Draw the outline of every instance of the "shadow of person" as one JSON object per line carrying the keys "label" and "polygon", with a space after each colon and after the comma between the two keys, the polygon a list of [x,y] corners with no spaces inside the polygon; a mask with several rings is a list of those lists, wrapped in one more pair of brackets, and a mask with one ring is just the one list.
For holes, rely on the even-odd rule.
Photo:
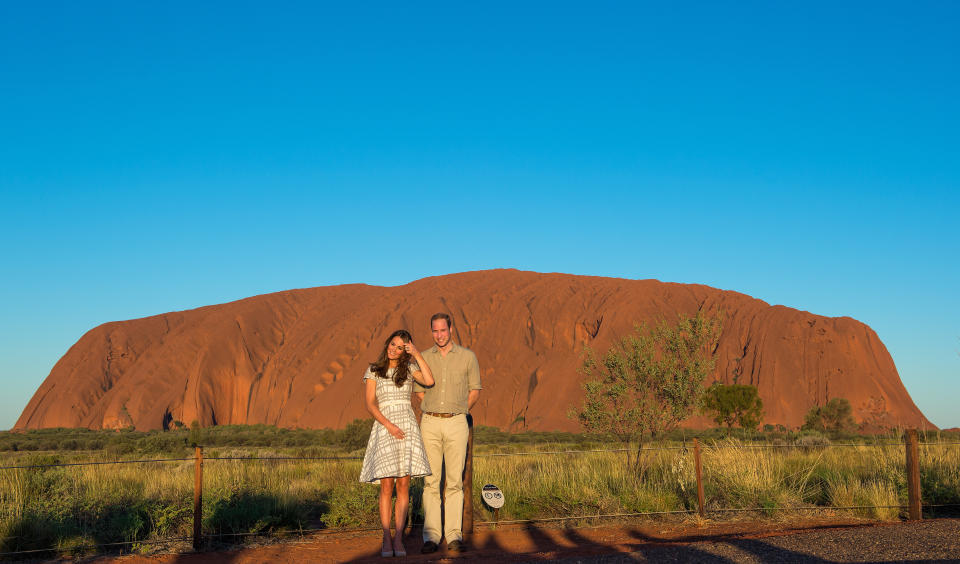
{"label": "shadow of person", "polygon": [[[687,545],[667,542],[649,536],[636,529],[631,529],[627,536],[641,542],[625,543],[616,545],[598,544],[608,552],[615,550],[625,555],[635,556],[641,556],[645,559],[655,562],[702,562],[710,564],[731,564],[733,560]],[[583,546],[598,545],[595,541],[589,539],[576,529],[567,529],[566,538],[574,545]]]}
{"label": "shadow of person", "polygon": [[[725,545],[731,547],[734,553],[742,553],[751,555],[762,562],[777,562],[807,564],[822,564],[834,562],[805,553],[777,546],[761,539],[744,538],[743,533],[727,534],[700,534],[694,533],[668,539],[653,537],[637,529],[631,529],[628,534],[641,542],[637,546],[637,551],[653,561],[668,560],[678,557],[688,561],[709,562],[733,562],[730,558],[714,554],[706,549],[710,545]],[[849,525],[827,525],[805,529],[796,533],[819,530],[849,528]],[[698,548],[687,543],[702,543]],[[734,557],[738,562],[742,558]],[[729,548],[724,552],[731,552]]]}

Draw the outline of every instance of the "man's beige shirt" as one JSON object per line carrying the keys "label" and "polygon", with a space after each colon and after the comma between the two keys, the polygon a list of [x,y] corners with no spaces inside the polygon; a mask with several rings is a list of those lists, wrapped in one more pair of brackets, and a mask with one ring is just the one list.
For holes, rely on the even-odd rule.
{"label": "man's beige shirt", "polygon": [[470,391],[482,389],[478,362],[474,352],[453,342],[450,352],[444,357],[436,345],[422,352],[422,356],[429,366],[435,380],[435,385],[427,389],[415,382],[415,392],[426,392],[420,407],[425,412],[464,414],[469,412],[468,399]]}

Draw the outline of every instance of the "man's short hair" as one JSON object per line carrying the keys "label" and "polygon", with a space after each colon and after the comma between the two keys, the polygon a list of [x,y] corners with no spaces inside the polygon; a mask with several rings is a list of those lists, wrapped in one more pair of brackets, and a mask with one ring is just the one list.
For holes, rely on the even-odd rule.
{"label": "man's short hair", "polygon": [[446,321],[449,329],[453,328],[453,323],[451,317],[445,313],[441,312],[433,315],[430,320],[430,325],[432,329],[433,322],[439,319],[442,319]]}

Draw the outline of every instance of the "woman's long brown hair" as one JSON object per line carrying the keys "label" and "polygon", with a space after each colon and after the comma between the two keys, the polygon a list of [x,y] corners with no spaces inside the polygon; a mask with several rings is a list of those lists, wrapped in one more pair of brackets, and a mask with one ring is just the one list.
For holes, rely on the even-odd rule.
{"label": "woman's long brown hair", "polygon": [[[394,338],[399,336],[405,343],[412,342],[412,337],[408,331],[402,329],[393,332],[386,340],[384,347],[379,357],[375,362],[370,364],[370,369],[373,374],[380,378],[387,378],[387,372],[389,369],[389,359],[387,355],[387,351],[390,343]],[[410,374],[409,364],[411,359],[411,355],[405,351],[402,351],[393,374],[393,380],[397,387],[402,387]]]}

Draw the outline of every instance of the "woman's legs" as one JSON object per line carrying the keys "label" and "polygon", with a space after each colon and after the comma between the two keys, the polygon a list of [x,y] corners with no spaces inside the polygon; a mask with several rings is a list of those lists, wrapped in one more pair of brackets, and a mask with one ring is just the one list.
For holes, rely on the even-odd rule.
{"label": "woman's legs", "polygon": [[393,547],[390,533],[392,502],[392,496],[395,478],[380,478],[379,510],[383,536],[382,553],[393,552]]}
{"label": "woman's legs", "polygon": [[397,497],[395,507],[395,529],[394,550],[404,551],[404,546],[402,541],[409,505],[409,490],[411,477],[408,475],[396,479],[396,493]]}

